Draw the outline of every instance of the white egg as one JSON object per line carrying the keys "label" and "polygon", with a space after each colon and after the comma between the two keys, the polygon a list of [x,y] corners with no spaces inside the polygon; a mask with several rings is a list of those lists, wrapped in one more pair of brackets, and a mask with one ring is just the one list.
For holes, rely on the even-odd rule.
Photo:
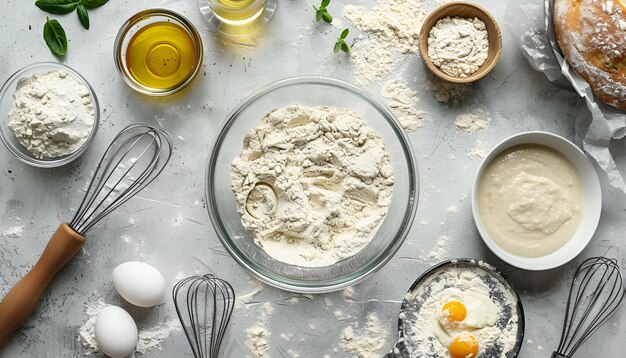
{"label": "white egg", "polygon": [[111,358],[123,358],[132,354],[137,344],[138,338],[138,333],[136,325],[132,317],[122,308],[115,306],[108,306],[101,310],[98,315],[95,322],[94,333],[96,341],[101,351]]}
{"label": "white egg", "polygon": [[113,272],[113,285],[121,296],[131,304],[141,307],[151,307],[161,303],[165,293],[166,283],[163,277],[159,271],[151,265],[141,262],[128,262],[118,265]]}

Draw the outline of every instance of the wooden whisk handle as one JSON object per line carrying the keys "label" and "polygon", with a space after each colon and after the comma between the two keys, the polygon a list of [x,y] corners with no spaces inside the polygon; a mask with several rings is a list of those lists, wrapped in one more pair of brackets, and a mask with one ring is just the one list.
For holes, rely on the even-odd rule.
{"label": "wooden whisk handle", "polygon": [[0,346],[1,348],[11,335],[33,312],[50,282],[56,275],[77,253],[85,241],[85,237],[77,233],[65,223],[60,225],[48,243],[38,261],[30,271],[11,289],[0,303]]}

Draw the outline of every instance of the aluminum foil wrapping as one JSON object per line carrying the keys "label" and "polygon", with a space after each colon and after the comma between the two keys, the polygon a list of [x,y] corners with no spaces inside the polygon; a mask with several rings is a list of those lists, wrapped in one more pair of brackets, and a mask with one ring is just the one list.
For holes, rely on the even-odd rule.
{"label": "aluminum foil wrapping", "polygon": [[[611,140],[623,138],[626,134],[626,112],[603,103],[595,98],[587,82],[575,73],[565,60],[557,42],[552,19],[553,0],[529,0],[524,2],[518,1],[511,1],[506,9],[505,21],[506,25],[511,31],[524,56],[535,70],[542,72],[555,86],[571,89],[575,91],[584,98],[592,119],[588,126],[577,125],[577,134],[582,138],[583,148],[607,174],[610,184],[626,193],[626,184],[616,165],[609,148]],[[577,123],[582,123],[584,118],[577,118]],[[586,112],[582,116],[589,116]]]}

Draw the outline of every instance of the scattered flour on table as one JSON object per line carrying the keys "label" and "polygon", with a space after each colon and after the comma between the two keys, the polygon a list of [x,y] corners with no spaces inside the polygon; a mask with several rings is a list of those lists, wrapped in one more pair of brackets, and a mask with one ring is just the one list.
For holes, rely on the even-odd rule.
{"label": "scattered flour on table", "polygon": [[244,227],[252,234],[255,243],[274,259],[291,264],[307,267],[327,266],[354,255],[371,241],[386,216],[394,185],[393,167],[382,140],[356,113],[344,108],[292,105],[269,112],[245,138],[242,153],[232,161],[231,182]]}
{"label": "scattered flour on table", "polygon": [[486,26],[484,22],[477,18],[471,19],[456,17],[445,17],[437,22],[430,32],[428,40],[428,55],[433,64],[449,75],[457,78],[467,77],[477,71],[487,58],[488,52],[488,36]]}
{"label": "scattered flour on table", "polygon": [[365,33],[368,38],[358,37],[353,49],[351,58],[356,68],[354,75],[355,82],[360,85],[366,86],[379,79],[391,71],[394,59],[394,55],[398,52],[402,54],[417,52],[418,46],[419,31],[425,14],[421,7],[423,0],[379,0],[376,6],[370,9],[360,5],[346,5],[343,12],[343,17],[349,21],[358,29]]}
{"label": "scattered flour on table", "polygon": [[398,49],[402,53],[416,52],[418,49],[419,37],[419,33],[425,14],[421,6],[423,0],[378,0],[377,6],[369,9],[359,5],[346,5],[343,12],[343,16],[361,31],[378,36],[383,42],[394,48]]}
{"label": "scattered flour on table", "polygon": [[451,206],[446,209],[447,213],[451,214],[456,213],[458,212],[456,211],[458,211],[456,206]]}
{"label": "scattered flour on table", "polygon": [[379,79],[390,72],[393,62],[392,53],[382,43],[375,39],[366,39],[358,42],[352,47],[351,58],[355,66],[355,81],[357,85],[366,86]]}
{"label": "scattered flour on table", "polygon": [[444,259],[446,255],[446,247],[449,239],[446,235],[441,235],[437,240],[434,248],[432,248],[430,252],[426,255],[426,260],[430,262],[438,262]]}
{"label": "scattered flour on table", "polygon": [[347,327],[341,332],[340,343],[341,348],[345,351],[353,354],[360,358],[379,358],[381,355],[380,350],[384,348],[388,334],[387,329],[380,325],[378,317],[374,314],[370,314],[367,318],[367,321],[364,328],[357,332],[351,325]]}
{"label": "scattered flour on table", "polygon": [[472,92],[473,87],[473,83],[463,84],[458,84],[442,80],[430,74],[427,79],[427,84],[429,88],[435,95],[437,101],[442,103],[455,105],[464,102],[466,98],[468,98]]}
{"label": "scattered flour on table", "polygon": [[347,287],[349,288],[345,288],[342,292],[343,298],[346,300],[352,299],[355,291],[353,287]]}
{"label": "scattered flour on table", "polygon": [[331,300],[327,297],[325,297],[324,300],[324,305],[325,309],[327,309],[332,306],[333,306],[333,304],[332,300]]}
{"label": "scattered flour on table", "polygon": [[341,310],[337,310],[333,312],[333,315],[337,320],[342,321],[351,317],[350,315],[346,314],[342,311]]}
{"label": "scattered flour on table", "polygon": [[[151,350],[160,347],[161,343],[169,337],[175,332],[181,331],[181,326],[178,320],[171,320],[151,327],[141,328],[138,329],[138,340],[136,349],[134,354],[139,354],[145,356]],[[86,350],[86,354],[89,355],[99,352],[99,348],[95,336],[95,323],[98,315],[101,310],[109,306],[102,298],[97,299],[93,298],[89,298],[85,303],[84,308],[84,315],[86,318],[83,324],[79,329],[78,336],[78,340]]]}
{"label": "scattered flour on table", "polygon": [[235,309],[240,309],[243,307],[248,307],[247,304],[259,293],[264,289],[264,285],[260,280],[252,279],[254,280],[251,286],[251,290],[244,294],[236,295],[235,300]]}
{"label": "scattered flour on table", "polygon": [[57,157],[73,153],[83,145],[89,136],[94,126],[95,118],[95,110],[89,89],[65,70],[56,70],[45,73],[38,73],[28,77],[21,78],[18,82],[13,98],[13,105],[8,114],[9,120],[8,126],[23,146],[36,158]]}
{"label": "scattered flour on table", "polygon": [[487,154],[485,150],[481,148],[475,148],[477,147],[473,148],[468,152],[468,157],[473,158],[485,158]]}
{"label": "scattered flour on table", "polygon": [[160,347],[160,345],[174,333],[183,330],[178,320],[170,320],[154,326],[145,328],[140,328],[137,346],[135,352],[144,355],[142,356],[147,356],[147,352]]}
{"label": "scattered flour on table", "polygon": [[471,112],[465,113],[460,115],[455,118],[454,124],[457,130],[461,132],[468,133],[479,131],[485,129],[489,127],[490,118],[488,117],[488,113],[485,109],[479,108]]}
{"label": "scattered flour on table", "polygon": [[389,81],[384,84],[381,90],[381,95],[389,99],[390,99],[389,107],[396,116],[404,128],[410,133],[422,125],[422,120],[425,112],[417,109],[417,106],[419,99],[416,92],[409,88],[406,83],[397,80],[395,81]]}
{"label": "scattered flour on table", "polygon": [[258,358],[267,358],[269,357],[268,353],[270,345],[271,334],[267,327],[267,324],[273,313],[274,308],[268,301],[261,306],[261,314],[260,314],[256,325],[246,330],[246,339],[245,344],[252,355],[248,355],[245,357]]}
{"label": "scattered flour on table", "polygon": [[24,230],[24,226],[15,226],[4,230],[2,234],[2,237],[6,238],[17,239],[22,237]]}
{"label": "scattered flour on table", "polygon": [[487,145],[483,140],[477,139],[476,142],[477,147],[471,148],[469,152],[467,154],[469,158],[477,158],[481,159],[486,157],[487,154],[485,149],[483,148]]}
{"label": "scattered flour on table", "polygon": [[101,297],[100,299],[89,298],[84,305],[84,315],[86,319],[82,326],[79,328],[78,339],[82,345],[87,350],[87,354],[92,354],[98,352],[99,348],[94,336],[95,323],[98,313],[103,309],[108,306]]}

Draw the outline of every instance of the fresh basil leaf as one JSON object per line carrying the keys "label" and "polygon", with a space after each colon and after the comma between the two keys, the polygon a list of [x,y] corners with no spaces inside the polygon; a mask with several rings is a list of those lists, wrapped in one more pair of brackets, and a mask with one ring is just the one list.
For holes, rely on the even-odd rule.
{"label": "fresh basil leaf", "polygon": [[81,23],[82,24],[84,28],[88,30],[90,25],[89,20],[88,12],[86,7],[82,4],[82,3],[78,5],[77,10],[77,14]]}
{"label": "fresh basil leaf", "polygon": [[65,32],[63,28],[58,21],[53,19],[51,20],[47,18],[44,27],[43,35],[47,45],[53,54],[57,56],[65,56],[67,49],[67,40]]}
{"label": "fresh basil leaf", "polygon": [[351,48],[349,46],[346,42],[341,42],[341,46],[340,44],[341,50],[342,50],[347,53],[350,53],[351,52]]}
{"label": "fresh basil leaf", "polygon": [[87,9],[91,9],[99,7],[107,3],[110,0],[80,0],[80,1]]}
{"label": "fresh basil leaf", "polygon": [[330,24],[333,20],[333,18],[327,11],[323,11],[321,16],[324,21]]}
{"label": "fresh basil leaf", "polygon": [[321,10],[318,10],[316,13],[316,21],[318,22],[322,19],[323,13]]}
{"label": "fresh basil leaf", "polygon": [[331,0],[322,0],[321,3],[321,5],[320,6],[324,8],[325,8],[329,5],[330,1]]}
{"label": "fresh basil leaf", "polygon": [[75,10],[81,0],[38,0],[34,3],[37,7],[46,12],[54,14],[66,14],[71,12]]}
{"label": "fresh basil leaf", "polygon": [[336,42],[333,50],[334,53],[338,53],[340,51],[341,47],[341,42],[337,41],[339,42]]}
{"label": "fresh basil leaf", "polygon": [[348,30],[347,28],[343,30],[340,36],[340,39],[344,39],[348,36],[349,32],[349,28]]}

